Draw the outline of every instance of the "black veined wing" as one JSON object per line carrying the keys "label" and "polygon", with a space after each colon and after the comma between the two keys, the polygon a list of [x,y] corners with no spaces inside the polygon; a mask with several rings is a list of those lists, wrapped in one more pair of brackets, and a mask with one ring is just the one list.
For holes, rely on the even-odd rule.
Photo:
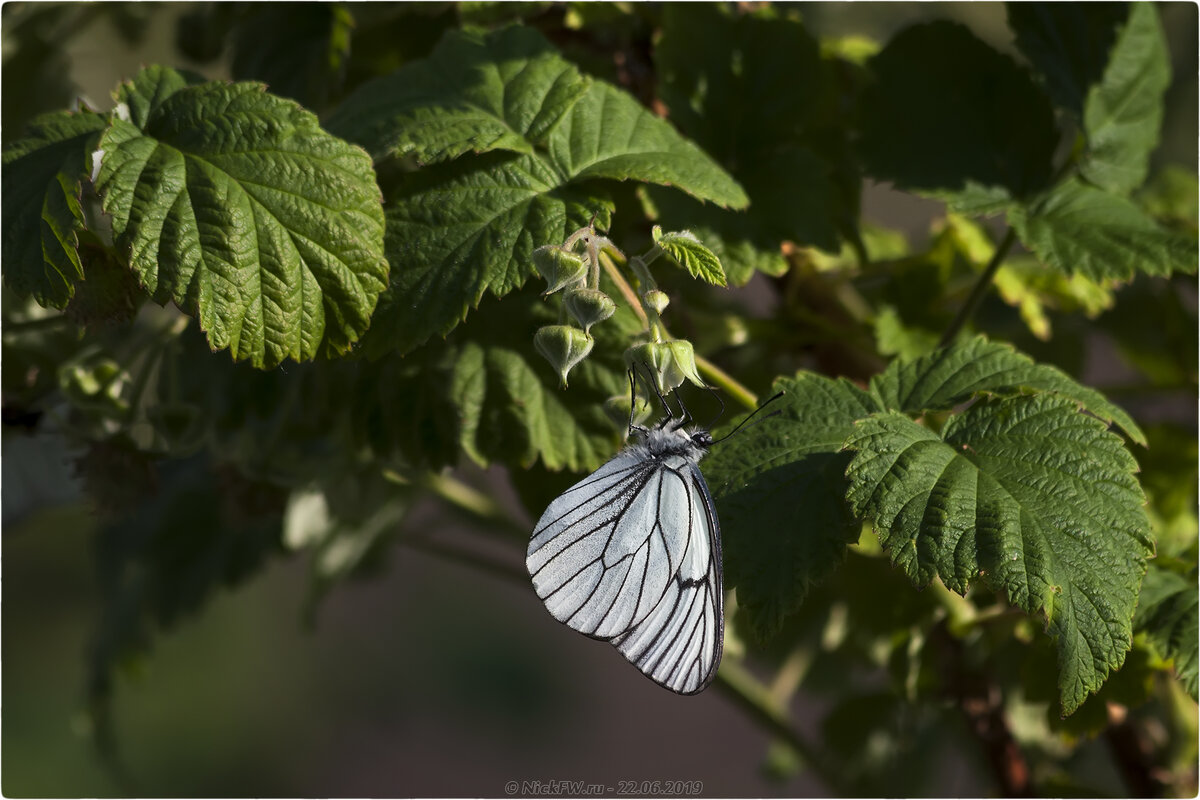
{"label": "black veined wing", "polygon": [[710,683],[720,662],[723,627],[719,528],[710,493],[697,465],[711,441],[706,432],[686,433],[679,419],[669,419],[657,428],[643,432],[643,441],[629,447],[553,501],[538,522],[528,548],[527,565],[537,593],[555,618],[586,635],[613,643],[627,659],[660,685],[682,694],[698,693]]}

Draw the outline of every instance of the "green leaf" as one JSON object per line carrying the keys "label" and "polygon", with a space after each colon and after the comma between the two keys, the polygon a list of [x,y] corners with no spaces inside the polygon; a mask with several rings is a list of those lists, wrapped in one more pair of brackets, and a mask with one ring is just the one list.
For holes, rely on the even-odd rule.
{"label": "green leaf", "polygon": [[876,80],[861,97],[861,134],[859,149],[868,171],[874,178],[891,181],[901,188],[940,193],[988,190],[993,207],[1001,196],[1022,197],[1039,190],[1050,181],[1053,155],[1058,139],[1050,103],[1025,70],[956,23],[939,21],[912,26],[898,33],[868,65]]}
{"label": "green leaf", "polygon": [[486,301],[466,324],[457,329],[446,345],[452,367],[449,401],[459,418],[459,442],[464,452],[479,465],[497,462],[524,469],[539,460],[549,469],[579,472],[595,469],[615,452],[619,433],[602,409],[605,398],[628,391],[628,376],[621,356],[629,337],[641,327],[632,311],[623,305],[615,316],[592,328],[596,344],[591,355],[572,370],[569,390],[560,390],[557,372],[534,350],[533,337],[538,327],[557,320],[556,303],[545,302],[531,287],[501,302]]}
{"label": "green leaf", "polygon": [[860,421],[845,445],[856,453],[846,472],[851,485],[846,497],[856,512],[871,521],[892,558],[914,582],[925,584],[936,577],[961,595],[978,576],[1028,614],[1043,614],[1058,648],[1060,701],[1069,714],[1121,664],[1132,640],[1131,623],[1138,587],[1153,546],[1132,456],[1100,421],[1078,413],[1074,402],[1050,396],[988,399],[951,418],[940,436],[892,410]]}
{"label": "green leaf", "polygon": [[582,75],[533,29],[514,26],[489,34],[476,31],[455,31],[445,36],[429,57],[365,84],[344,101],[326,123],[330,131],[365,147],[376,158],[412,155],[420,164],[454,158],[469,151],[480,152],[499,149],[528,154],[537,146],[545,146],[549,133],[590,87],[590,80]]}
{"label": "green leaf", "polygon": [[664,7],[662,35],[653,54],[660,78],[660,95],[670,110],[670,119],[699,143],[745,186],[752,205],[747,212],[722,211],[664,191],[649,193],[665,227],[717,232],[719,238],[705,237],[705,242],[719,252],[735,283],[745,283],[756,267],[778,268],[780,242],[788,240],[836,251],[841,230],[850,230],[857,216],[859,175],[849,152],[844,106],[839,104],[836,70],[830,61],[822,59],[818,43],[798,20],[781,18],[771,9],[753,13],[731,13],[718,3]]}
{"label": "green leaf", "polygon": [[321,131],[314,116],[292,103],[265,93],[260,85],[211,83],[187,86],[183,77],[164,69],[145,72],[119,94],[135,122],[115,120],[99,144],[104,153],[98,183],[117,243],[141,281],[159,304],[169,300],[197,315],[213,349],[230,349],[235,360],[249,359],[255,367],[273,367],[285,359],[310,360],[323,348],[343,352],[366,330],[378,295],[386,284],[388,266],[383,257],[383,214],[371,164],[365,153]]}
{"label": "green leaf", "polygon": [[654,241],[670,259],[687,270],[694,277],[698,277],[713,285],[725,286],[727,282],[719,258],[690,231],[670,232],[663,235],[660,226],[654,226],[652,232]]}
{"label": "green leaf", "polygon": [[392,351],[402,354],[413,350],[435,334],[446,336],[479,304],[486,290],[499,297],[521,286],[535,272],[531,253],[540,245],[563,242],[571,232],[587,224],[594,214],[600,227],[607,227],[612,207],[604,195],[559,186],[557,175],[537,156],[513,156],[499,153],[428,168],[411,176],[401,191],[388,201],[385,249],[393,266],[391,284],[383,296],[364,346],[371,356]]}
{"label": "green leaf", "polygon": [[1134,620],[1134,630],[1146,632],[1156,648],[1166,657],[1173,660],[1177,676],[1193,699],[1197,699],[1198,671],[1198,648],[1197,628],[1200,624],[1195,572],[1187,578],[1152,564],[1146,574]]}
{"label": "green leaf", "polygon": [[824,579],[843,559],[847,545],[857,540],[861,526],[843,503],[848,455],[840,451],[842,443],[853,430],[854,421],[881,409],[869,395],[843,379],[836,381],[804,372],[793,379],[779,379],[773,388],[786,394],[771,406],[781,412],[719,444],[701,465],[717,503],[721,522],[727,586],[736,587],[739,608],[744,612],[756,637],[763,640],[777,633],[786,617],[798,610],[810,587]]}
{"label": "green leaf", "polygon": [[639,104],[632,96],[608,84],[595,81],[552,131],[548,144],[550,160],[564,183],[597,178],[655,183],[681,190],[700,200],[727,207],[744,208],[749,201],[741,186],[697,146],[679,135],[670,125]]}
{"label": "green leaf", "polygon": [[[447,335],[488,292],[501,296],[517,288],[533,275],[532,253],[538,246],[560,242],[596,215],[596,223],[605,229],[613,206],[595,179],[627,179],[664,183],[718,203],[741,204],[746,200],[739,187],[706,156],[625,93],[595,81],[556,122],[544,144],[528,155],[494,152],[436,165],[401,176],[387,203],[387,254],[393,266],[392,282],[380,304],[366,347],[370,354],[411,351],[435,334]],[[504,42],[522,29],[505,29],[489,37]]]}
{"label": "green leaf", "polygon": [[40,305],[64,308],[74,293],[76,282],[84,276],[78,250],[78,232],[85,227],[80,200],[83,180],[87,177],[91,154],[107,121],[106,117],[83,109],[79,112],[56,112],[38,117],[30,126],[26,136],[5,149],[3,156],[3,244],[0,253],[6,285],[20,294],[33,296]]}
{"label": "green leaf", "polygon": [[1018,308],[1021,318],[1036,337],[1044,341],[1051,338],[1051,323],[1046,311],[1052,309],[1065,312],[1082,311],[1089,319],[1093,319],[1102,312],[1112,308],[1114,299],[1110,282],[1096,282],[1081,274],[1067,276],[1057,271],[1047,270],[1033,257],[1021,256],[1005,261],[997,271],[994,280],[997,292],[1006,303]]}
{"label": "green leaf", "polygon": [[1094,390],[1080,384],[1055,367],[1036,363],[1007,344],[989,341],[982,336],[964,340],[913,361],[899,360],[892,362],[884,372],[872,378],[869,390],[883,408],[917,414],[929,411],[947,410],[982,394],[1011,395],[1033,391],[1052,393],[1072,402],[1105,422],[1115,423],[1135,442],[1145,445],[1145,435],[1129,415]]}
{"label": "green leaf", "polygon": [[355,23],[349,7],[340,3],[276,3],[253,6],[233,30],[231,73],[236,80],[260,81],[268,85],[273,94],[290,98],[318,110],[339,93],[346,71]]}
{"label": "green leaf", "polygon": [[1083,176],[1103,189],[1126,195],[1145,181],[1150,155],[1158,144],[1165,94],[1170,81],[1170,61],[1165,37],[1155,6],[1143,3],[1132,3],[1128,21],[1117,38],[1102,80],[1087,95],[1083,118],[1088,148],[1080,167]]}
{"label": "green leaf", "polygon": [[1006,9],[1008,24],[1015,34],[1016,45],[1037,70],[1055,104],[1073,113],[1078,120],[1083,118],[1085,100],[1092,86],[1100,81],[1109,62],[1109,54],[1117,35],[1117,30],[1129,15],[1129,5],[1125,3],[1087,3],[1007,2]]}
{"label": "green leaf", "polygon": [[1197,267],[1197,247],[1194,239],[1164,229],[1143,213],[1132,201],[1091,186],[1075,178],[1065,181],[1028,206],[1016,206],[1009,210],[1008,219],[1023,243],[1033,251],[1044,264],[1068,274],[1080,273],[1097,282],[1106,278],[1128,279],[1138,272],[1159,275],[1181,272],[1194,273]]}

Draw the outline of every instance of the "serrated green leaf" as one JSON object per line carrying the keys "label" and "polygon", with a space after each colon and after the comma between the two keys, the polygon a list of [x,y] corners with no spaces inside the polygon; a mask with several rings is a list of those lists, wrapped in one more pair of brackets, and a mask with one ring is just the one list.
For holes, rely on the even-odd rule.
{"label": "serrated green leaf", "polygon": [[1181,272],[1194,273],[1197,267],[1197,247],[1194,239],[1164,229],[1143,213],[1132,201],[1091,186],[1073,177],[1060,184],[1029,206],[1015,206],[1008,211],[1008,219],[1023,243],[1034,252],[1043,263],[1067,274],[1080,273],[1096,281],[1108,278],[1128,279],[1138,272],[1159,275]]}
{"label": "serrated green leaf", "polygon": [[859,149],[868,172],[877,179],[890,180],[902,188],[945,194],[965,190],[989,193],[988,206],[994,208],[1003,196],[1024,197],[1044,187],[1051,178],[1053,155],[1058,138],[1049,101],[1026,72],[1013,61],[990,47],[959,23],[940,21],[915,25],[898,33],[868,65],[876,79],[860,100],[861,120]]}
{"label": "serrated green leaf", "polygon": [[1150,639],[1165,657],[1173,660],[1177,676],[1193,699],[1197,699],[1198,671],[1200,642],[1196,631],[1200,623],[1196,577],[1194,570],[1189,578],[1151,564],[1144,581],[1133,623],[1135,630],[1146,632]]}
{"label": "serrated green leaf", "polygon": [[446,336],[488,292],[500,297],[522,285],[535,271],[531,255],[538,245],[563,242],[571,232],[587,224],[594,216],[601,227],[608,226],[612,205],[602,193],[585,193],[559,186],[556,173],[539,157],[498,154],[428,168],[413,175],[403,190],[388,202],[385,249],[393,266],[391,285],[384,293],[364,345],[368,354],[408,353],[435,334]]}
{"label": "serrated green leaf", "polygon": [[1170,82],[1170,62],[1165,36],[1160,23],[1157,10],[1152,4],[1134,3],[1130,7],[1128,21],[1118,35],[1102,79],[1087,95],[1083,117],[1088,148],[1080,166],[1081,174],[1090,181],[1111,192],[1126,194],[1141,185],[1146,177],[1150,155],[1158,144],[1165,92]]}
{"label": "serrated green leaf", "polygon": [[662,35],[655,48],[655,61],[660,77],[660,93],[673,121],[745,185],[752,204],[748,212],[734,213],[702,205],[685,197],[652,190],[651,196],[665,227],[717,232],[703,240],[719,254],[734,283],[744,284],[754,269],[764,266],[777,272],[784,260],[778,255],[781,242],[787,240],[834,250],[838,245],[840,231],[850,229],[857,214],[859,177],[847,143],[848,135],[838,95],[836,68],[821,56],[818,44],[798,20],[782,18],[772,8],[753,13],[731,13],[719,4],[697,4],[664,8]]}
{"label": "serrated green leaf", "polygon": [[1055,367],[1036,363],[1007,344],[989,341],[982,336],[964,340],[913,361],[899,360],[892,362],[884,372],[872,378],[869,390],[883,408],[915,414],[938,410],[946,410],[983,394],[1016,394],[1031,390],[1052,393],[1072,401],[1103,421],[1116,424],[1135,442],[1145,445],[1145,435],[1130,416],[1095,390],[1080,384]]}
{"label": "serrated green leaf", "polygon": [[454,158],[469,151],[482,152],[499,149],[528,154],[536,147],[545,147],[549,133],[588,89],[591,81],[561,57],[551,44],[533,29],[513,25],[497,32],[456,31],[444,36],[430,56],[362,86],[343,102],[327,122],[328,130],[365,147],[375,159],[411,155],[419,162],[428,163]]}
{"label": "serrated green leaf", "polygon": [[322,347],[334,352],[344,351],[365,331],[389,270],[383,255],[383,214],[370,160],[362,151],[321,131],[314,116],[292,103],[265,93],[260,85],[211,83],[191,86],[161,71],[141,75],[120,94],[143,127],[116,119],[100,141],[104,154],[98,182],[116,239],[142,283],[160,304],[170,300],[198,317],[213,349],[229,348],[235,360],[248,359],[257,367],[273,367],[287,358],[312,359]]}
{"label": "serrated green leaf", "polygon": [[1129,16],[1129,3],[1094,3],[1009,2],[1005,5],[1008,24],[1015,34],[1015,43],[1039,73],[1050,96],[1058,106],[1072,112],[1078,120],[1083,118],[1085,100],[1091,87],[1103,78],[1111,49],[1119,28]]}
{"label": "serrated green leaf", "polygon": [[75,291],[75,283],[83,277],[83,269],[78,252],[78,232],[85,228],[80,198],[92,152],[107,121],[107,117],[84,110],[79,112],[56,112],[38,117],[30,126],[26,136],[5,149],[3,157],[3,244],[0,253],[6,285],[21,295],[32,295],[42,306],[65,307]]}
{"label": "serrated green leaf", "polygon": [[177,70],[157,65],[152,65],[143,69],[129,81],[121,84],[112,96],[118,104],[116,116],[144,130],[153,116],[161,114],[162,104],[172,95],[189,86],[204,83],[204,77],[186,70]]}
{"label": "serrated green leaf", "polygon": [[[369,353],[409,352],[435,334],[447,335],[489,291],[500,296],[523,284],[533,273],[531,254],[536,247],[561,241],[596,215],[603,228],[612,207],[596,179],[634,180],[663,183],[712,202],[743,206],[747,199],[739,186],[701,151],[626,93],[602,82],[582,79],[538,34],[516,26],[487,34],[449,34],[444,44],[447,53],[472,52],[473,72],[460,74],[451,96],[479,98],[492,104],[490,114],[503,123],[507,145],[494,152],[459,159],[400,176],[388,203],[387,251],[393,266],[392,282],[381,303],[367,347]],[[444,99],[438,95],[430,71],[449,55],[423,62],[420,92],[396,108],[410,119],[444,119]],[[457,153],[464,139],[435,131],[438,145]],[[499,71],[514,78],[510,86],[495,78]],[[386,117],[388,99],[374,95]]]}
{"label": "serrated green leaf", "polygon": [[672,232],[660,236],[660,229],[655,225],[654,239],[659,248],[674,262],[688,270],[692,277],[699,277],[711,285],[725,286],[727,282],[720,261],[714,253],[690,231]]}
{"label": "serrated green leaf", "polygon": [[685,192],[700,200],[727,207],[744,208],[749,199],[739,184],[696,145],[680,136],[669,124],[642,106],[630,95],[606,83],[594,81],[551,133],[548,144],[550,161],[566,183],[596,178],[638,181],[666,185]]}
{"label": "serrated green leaf", "polygon": [[786,394],[771,406],[782,412],[714,447],[701,466],[717,501],[722,529],[726,584],[736,588],[739,608],[743,610],[756,637],[763,640],[777,633],[785,618],[798,609],[811,586],[823,579],[842,561],[847,545],[857,539],[861,526],[844,505],[846,454],[839,451],[845,438],[853,429],[854,421],[880,409],[874,399],[848,382],[804,373],[793,379],[779,379],[773,388]]}
{"label": "serrated green leaf", "polygon": [[901,414],[891,411],[860,420],[845,446],[856,453],[846,472],[851,485],[846,497],[856,512],[871,521],[893,560],[919,585],[939,577],[948,587],[962,594],[979,577],[1027,613],[1044,615],[1059,651],[1059,685],[1064,712],[1071,713],[1121,664],[1132,640],[1131,625],[1138,587],[1153,546],[1141,490],[1133,476],[1137,466],[1119,438],[1106,431],[1102,422],[1078,413],[1074,402],[1049,396],[988,399],[951,418],[940,436]]}

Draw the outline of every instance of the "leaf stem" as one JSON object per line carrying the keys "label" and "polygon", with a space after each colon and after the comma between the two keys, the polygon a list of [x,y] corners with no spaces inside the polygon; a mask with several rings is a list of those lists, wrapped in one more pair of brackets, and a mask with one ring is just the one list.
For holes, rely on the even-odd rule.
{"label": "leaf stem", "polygon": [[973,315],[990,287],[995,275],[1016,239],[1015,230],[1010,226],[994,253],[983,273],[976,283],[964,304],[939,341],[939,347],[944,347],[952,343],[966,323]]}
{"label": "leaf stem", "polygon": [[601,262],[610,278],[614,283],[625,300],[639,318],[643,324],[649,326],[649,320],[640,300],[631,286],[624,277],[608,252],[601,251],[600,256]]}

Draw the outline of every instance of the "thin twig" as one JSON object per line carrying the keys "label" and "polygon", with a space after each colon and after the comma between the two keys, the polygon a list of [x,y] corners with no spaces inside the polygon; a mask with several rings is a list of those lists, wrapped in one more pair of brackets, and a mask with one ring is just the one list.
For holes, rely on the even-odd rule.
{"label": "thin twig", "polygon": [[964,304],[941,338],[938,347],[944,347],[950,344],[973,315],[992,284],[995,275],[1016,239],[1015,229],[1009,227],[1004,237],[996,249],[989,263],[976,283]]}

